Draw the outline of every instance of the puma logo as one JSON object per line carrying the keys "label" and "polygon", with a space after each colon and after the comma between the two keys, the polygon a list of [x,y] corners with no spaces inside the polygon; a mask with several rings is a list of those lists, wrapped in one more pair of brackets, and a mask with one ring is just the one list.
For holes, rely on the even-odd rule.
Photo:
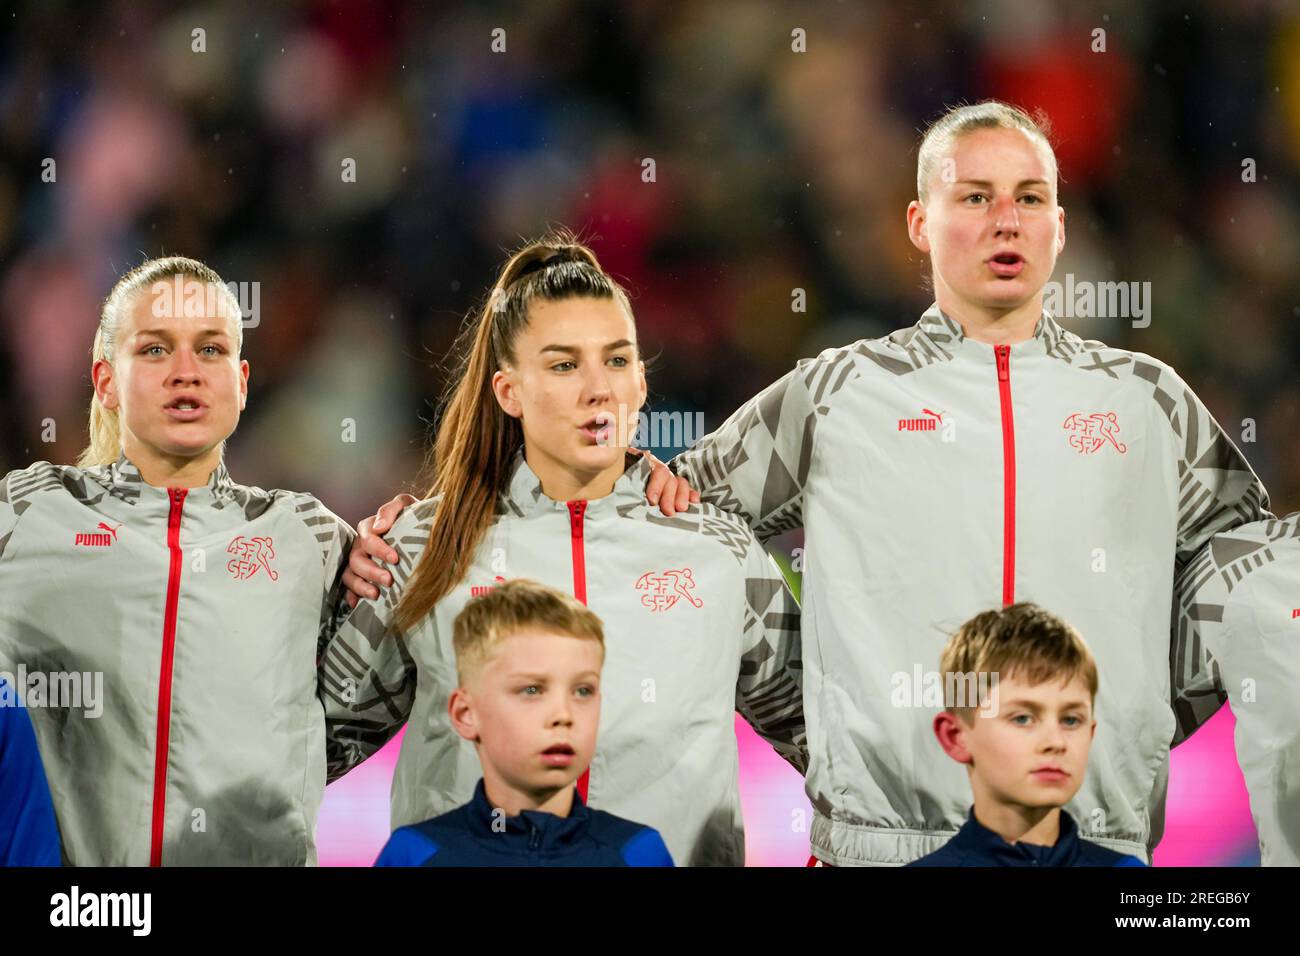
{"label": "puma logo", "polygon": [[97,547],[109,547],[117,540],[117,532],[123,525],[119,523],[115,527],[101,521],[96,528],[100,529],[93,532],[79,532],[75,534],[74,546]]}

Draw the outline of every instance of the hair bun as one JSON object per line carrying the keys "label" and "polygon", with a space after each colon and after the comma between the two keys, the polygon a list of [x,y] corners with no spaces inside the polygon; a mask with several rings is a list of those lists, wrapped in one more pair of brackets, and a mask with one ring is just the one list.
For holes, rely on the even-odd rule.
{"label": "hair bun", "polygon": [[547,258],[538,258],[531,261],[518,272],[513,281],[518,281],[531,274],[567,262],[584,262],[588,260],[578,255],[571,247],[563,247],[553,251]]}

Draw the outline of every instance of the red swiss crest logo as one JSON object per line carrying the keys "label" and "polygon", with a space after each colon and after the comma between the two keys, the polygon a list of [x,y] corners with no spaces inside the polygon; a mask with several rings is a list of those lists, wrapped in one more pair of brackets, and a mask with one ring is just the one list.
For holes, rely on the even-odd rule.
{"label": "red swiss crest logo", "polygon": [[230,543],[226,551],[235,556],[227,563],[227,567],[237,581],[251,578],[261,570],[273,581],[278,580],[278,574],[269,562],[276,557],[272,537],[260,537],[246,538],[239,534]]}
{"label": "red swiss crest logo", "polygon": [[702,607],[703,601],[693,593],[696,586],[692,571],[689,567],[678,570],[667,570],[663,572],[648,571],[637,580],[635,586],[637,590],[646,592],[641,596],[641,603],[653,613],[670,609],[683,599],[693,607]]}
{"label": "red swiss crest logo", "polygon": [[1078,453],[1086,455],[1094,453],[1108,445],[1114,448],[1119,454],[1125,454],[1128,446],[1117,439],[1120,427],[1115,412],[1100,412],[1090,413],[1074,412],[1065,421],[1063,427],[1068,434],[1068,442]]}

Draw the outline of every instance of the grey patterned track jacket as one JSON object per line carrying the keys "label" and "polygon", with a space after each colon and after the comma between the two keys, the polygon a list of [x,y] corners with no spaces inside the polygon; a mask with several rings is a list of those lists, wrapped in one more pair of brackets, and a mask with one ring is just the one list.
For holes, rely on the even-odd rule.
{"label": "grey patterned track jacket", "polygon": [[1247,786],[1264,865],[1300,866],[1300,511],[1285,518],[1252,523],[1218,535],[1179,576],[1180,621],[1183,645],[1194,648],[1201,641],[1212,656],[1213,684],[1225,690],[1234,715],[1236,752]]}
{"label": "grey patterned track jacket", "polygon": [[943,753],[930,731],[935,709],[925,691],[948,636],[976,612],[1021,600],[1036,602],[1078,627],[1099,663],[1098,727],[1087,777],[1068,807],[1086,838],[1147,861],[1162,831],[1169,749],[1212,714],[1223,699],[1202,649],[1182,646],[1171,623],[1174,569],[1191,561],[1215,533],[1269,516],[1267,493],[1245,460],[1174,370],[1154,358],[1080,339],[1043,314],[1030,340],[997,348],[965,338],[960,326],[933,306],[915,326],[802,361],[672,464],[710,503],[743,518],[763,542],[787,528],[805,529],[802,617],[813,853],[832,864],[903,864],[937,849],[961,827],[971,797],[965,771]]}
{"label": "grey patterned track jacket", "polygon": [[798,607],[779,570],[741,521],[705,504],[668,520],[644,502],[648,463],[635,459],[606,498],[560,503],[543,495],[539,480],[520,454],[495,520],[472,561],[468,576],[409,634],[394,630],[393,611],[426,544],[437,501],[428,500],[405,510],[387,537],[400,556],[393,583],[377,600],[361,602],[328,647],[322,664],[332,778],[349,770],[407,725],[393,784],[392,826],[421,822],[470,801],[481,772],[476,753],[451,727],[446,704],[457,683],[451,624],[471,595],[512,577],[529,578],[575,595],[603,619],[606,647],[597,748],[585,785],[588,805],[658,829],[676,861],[684,865],[735,865],[744,861],[735,720],[737,710],[799,771],[805,767]]}
{"label": "grey patterned track jacket", "polygon": [[[318,696],[318,651],[342,609],[340,577],[352,538],[351,529],[308,494],[236,485],[220,465],[206,486],[187,490],[150,487],[124,457],[112,465],[83,469],[40,462],[0,480],[0,671],[24,675],[23,684],[54,802],[65,862],[77,865],[303,865],[315,862],[314,825],[325,784],[324,714]],[[103,696],[91,702],[97,679]]]}

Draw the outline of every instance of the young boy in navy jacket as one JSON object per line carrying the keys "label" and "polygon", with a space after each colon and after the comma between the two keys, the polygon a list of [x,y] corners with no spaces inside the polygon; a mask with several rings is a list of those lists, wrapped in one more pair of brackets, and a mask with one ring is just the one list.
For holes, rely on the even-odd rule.
{"label": "young boy in navy jacket", "polygon": [[453,622],[458,686],[449,697],[447,712],[452,729],[474,743],[484,773],[470,802],[441,816],[394,831],[375,866],[673,866],[672,859],[657,830],[585,806],[574,785],[588,766],[595,750],[600,708],[600,674],[604,660],[603,630],[599,618],[576,600],[550,588],[522,579],[499,584],[485,595],[472,599]]}
{"label": "young boy in navy jacket", "polygon": [[965,824],[939,849],[908,864],[912,866],[1145,866],[1142,861],[1080,837],[1075,820],[1062,808],[1081,787],[1097,722],[1092,714],[1098,689],[1097,665],[1078,633],[1068,624],[1033,604],[1023,603],[977,615],[961,627],[944,650],[941,663],[946,707],[934,720],[933,729],[946,754],[966,766],[975,801]]}

